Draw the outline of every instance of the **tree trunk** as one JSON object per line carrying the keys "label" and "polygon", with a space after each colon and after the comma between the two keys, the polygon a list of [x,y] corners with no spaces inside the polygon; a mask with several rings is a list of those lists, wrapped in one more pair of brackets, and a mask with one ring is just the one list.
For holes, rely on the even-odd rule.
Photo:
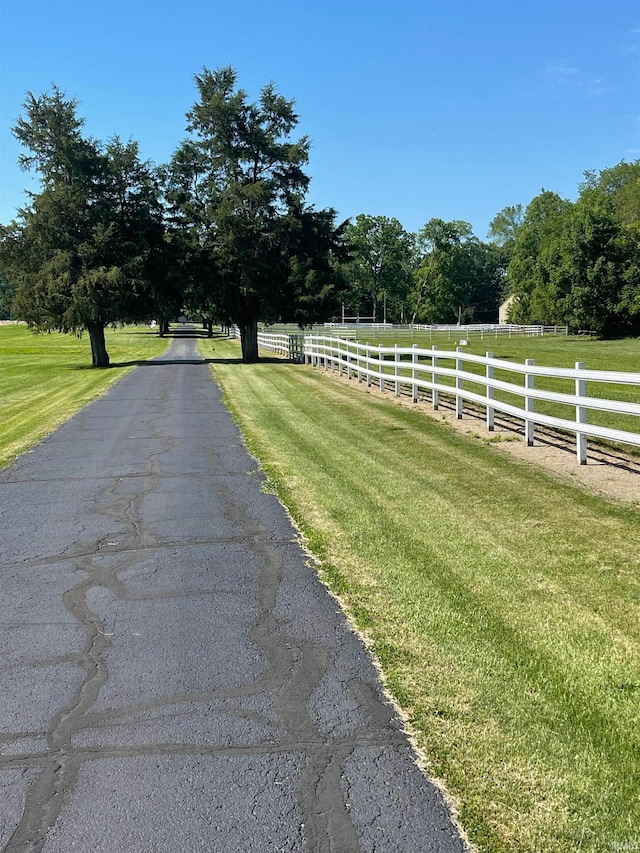
{"label": "tree trunk", "polygon": [[208,339],[213,337],[213,320],[212,318],[208,318],[206,322],[207,334]]}
{"label": "tree trunk", "polygon": [[164,320],[163,323],[163,336],[169,333],[170,329],[170,325],[168,320]]}
{"label": "tree trunk", "polygon": [[253,321],[245,324],[239,325],[241,337],[241,343],[243,362],[248,363],[255,363],[259,361],[258,352],[258,344],[257,333],[258,335],[257,321]]}
{"label": "tree trunk", "polygon": [[109,356],[106,349],[104,326],[100,323],[92,323],[87,326],[90,339],[92,355],[92,363],[94,367],[105,368],[109,366]]}
{"label": "tree trunk", "polygon": [[158,333],[159,337],[163,338],[165,335],[165,322],[161,317],[158,321]]}

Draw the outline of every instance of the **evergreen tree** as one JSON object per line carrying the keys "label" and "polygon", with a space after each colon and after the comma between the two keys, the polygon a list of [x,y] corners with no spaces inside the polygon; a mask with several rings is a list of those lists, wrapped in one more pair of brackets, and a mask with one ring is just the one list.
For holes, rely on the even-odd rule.
{"label": "evergreen tree", "polygon": [[105,145],[82,135],[83,120],[76,115],[76,104],[54,86],[52,92],[36,98],[30,93],[25,103],[25,117],[19,119],[13,132],[29,152],[20,158],[21,167],[39,172],[41,190],[31,196],[30,203],[9,226],[0,229],[0,267],[16,287],[12,310],[35,331],[54,330],[89,334],[94,367],[107,367],[109,362],[104,333],[106,325],[150,318],[154,309],[150,284],[151,256],[161,248],[163,240],[162,214],[157,186],[149,166],[141,162],[136,142],[122,143],[116,136]]}
{"label": "evergreen tree", "polygon": [[193,135],[178,148],[167,170],[167,195],[174,218],[186,229],[191,255],[191,300],[206,312],[234,322],[240,329],[243,359],[249,362],[258,360],[257,323],[296,314],[296,298],[304,297],[297,313],[305,317],[318,316],[336,293],[336,284],[329,273],[331,255],[340,253],[340,230],[333,225],[334,211],[316,211],[304,202],[310,180],[302,169],[308,161],[309,142],[306,136],[291,142],[290,135],[299,121],[292,102],[277,93],[272,83],[264,87],[257,102],[249,102],[244,90],[236,88],[237,76],[233,68],[227,67],[214,71],[206,69],[195,77],[200,99],[187,114],[189,130]]}

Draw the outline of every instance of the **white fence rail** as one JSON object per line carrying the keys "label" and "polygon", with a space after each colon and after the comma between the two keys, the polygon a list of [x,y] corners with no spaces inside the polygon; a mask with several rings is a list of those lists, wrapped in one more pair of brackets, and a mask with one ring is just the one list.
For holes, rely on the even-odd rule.
{"label": "white fence rail", "polygon": [[[304,360],[304,336],[300,334],[278,333],[258,331],[257,340],[259,348],[276,354],[280,356],[291,360],[297,363],[302,363]],[[225,329],[228,335],[237,339],[241,339],[240,328],[234,324]]]}
{"label": "white fence rail", "polygon": [[561,335],[566,336],[568,332],[568,326],[546,325],[537,324],[531,325],[487,323],[467,324],[422,324],[396,325],[389,323],[376,323],[354,322],[344,323],[335,322],[324,324],[324,328],[331,330],[331,334],[344,331],[350,339],[353,332],[380,331],[403,333],[410,333],[416,331],[441,333],[445,332],[463,338],[471,333],[479,333],[488,335],[501,336],[523,335],[528,336]]}
{"label": "white fence rail", "polygon": [[[587,383],[599,382],[640,387],[640,373],[588,370],[581,361],[573,368],[555,368],[536,365],[530,358],[523,365],[495,358],[490,352],[485,356],[467,354],[461,346],[454,350],[424,349],[416,347],[382,347],[324,335],[305,335],[304,340],[304,358],[307,363],[376,385],[383,391],[391,389],[398,395],[404,392],[410,394],[414,402],[418,401],[420,392],[428,392],[435,410],[442,394],[454,399],[457,417],[462,417],[465,402],[485,407],[487,428],[493,431],[495,411],[523,420],[525,437],[529,445],[533,443],[535,424],[572,432],[576,437],[576,456],[581,465],[587,461],[587,436],[640,446],[640,420],[634,431],[624,430],[588,423],[587,412],[593,410],[640,417],[640,403],[606,399],[587,395]],[[575,393],[567,393],[536,388],[535,381],[540,377],[571,380]],[[539,401],[569,406],[574,417],[558,417],[536,411],[535,404]],[[494,378],[496,370],[517,375],[519,382]],[[484,368],[481,374],[465,368],[472,365]],[[496,392],[510,395],[507,400],[496,398]]]}

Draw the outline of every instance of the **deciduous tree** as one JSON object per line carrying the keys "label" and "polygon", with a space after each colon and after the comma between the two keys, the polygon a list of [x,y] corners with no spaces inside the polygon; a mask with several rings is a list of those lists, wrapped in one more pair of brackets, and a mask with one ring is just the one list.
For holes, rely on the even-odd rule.
{"label": "deciduous tree", "polygon": [[555,193],[543,192],[530,203],[515,238],[508,270],[508,290],[519,297],[511,313],[516,321],[567,324],[571,329],[589,328],[603,335],[637,334],[640,330],[640,160],[633,163],[623,163],[599,173],[587,172],[576,203],[560,199]]}
{"label": "deciduous tree", "polygon": [[[412,282],[412,274],[415,267],[415,236],[406,231],[396,218],[360,214],[345,228],[345,240],[351,257],[344,267],[348,289],[344,296],[350,315],[371,315],[374,320],[380,319],[403,323],[407,310],[407,301]],[[378,308],[382,301],[383,307],[382,314]]]}
{"label": "deciduous tree", "polygon": [[495,322],[504,276],[504,252],[497,246],[483,243],[474,236],[470,224],[463,221],[446,222],[434,217],[417,234],[418,244],[424,253],[416,273],[412,298],[414,318],[422,322],[437,323],[476,322]]}
{"label": "deciduous tree", "polygon": [[523,221],[524,212],[521,204],[516,204],[502,209],[494,218],[490,224],[488,234],[489,238],[499,246],[509,248],[513,246],[517,232]]}
{"label": "deciduous tree", "polygon": [[518,297],[511,310],[511,317],[515,322],[556,324],[563,322],[558,309],[558,296],[554,279],[554,271],[559,263],[559,241],[571,203],[552,192],[543,190],[527,207],[523,220],[515,236],[507,277],[509,294]]}

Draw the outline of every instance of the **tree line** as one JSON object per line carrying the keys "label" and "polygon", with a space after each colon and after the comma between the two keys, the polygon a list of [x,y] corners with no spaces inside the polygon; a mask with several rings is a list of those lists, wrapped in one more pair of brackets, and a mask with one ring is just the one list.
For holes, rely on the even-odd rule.
{"label": "tree line", "polygon": [[575,205],[545,191],[523,211],[520,205],[503,209],[491,223],[488,242],[479,241],[467,222],[432,219],[416,234],[407,232],[396,218],[363,214],[341,224],[334,209],[318,210],[307,202],[309,138],[291,138],[299,121],[293,104],[268,84],[254,103],[238,85],[236,71],[229,66],[195,75],[198,98],[187,115],[186,135],[167,164],[156,166],[141,159],[138,143],[113,137],[105,142],[86,136],[76,103],[56,87],[39,97],[29,93],[13,132],[24,147],[20,167],[37,172],[41,184],[11,224],[0,226],[0,312],[26,321],[33,330],[88,333],[94,366],[109,366],[104,331],[111,324],[157,320],[160,335],[182,311],[202,319],[211,331],[214,322],[239,326],[244,361],[258,360],[257,323],[290,322],[302,325],[344,318],[394,322],[493,322],[502,299],[514,294],[513,319],[524,322],[566,323],[608,334],[637,332],[640,315],[639,235],[640,161],[588,175]]}
{"label": "tree line", "polygon": [[505,209],[492,221],[490,233],[509,254],[505,293],[514,296],[511,318],[516,322],[568,325],[571,330],[588,329],[604,336],[640,335],[640,159],[630,163],[624,162],[600,172],[586,172],[575,204],[554,193],[544,190],[530,202],[525,211],[519,205]]}
{"label": "tree line", "polygon": [[571,331],[587,329],[603,336],[640,335],[640,160],[622,163],[599,172],[587,172],[574,203],[543,189],[524,210],[520,203],[501,210],[490,223],[487,243],[476,238],[468,222],[431,219],[416,235],[405,231],[396,219],[360,215],[344,229],[350,258],[342,267],[347,285],[343,298],[350,316],[395,322],[448,323],[496,322],[500,303],[512,296],[509,320],[525,324],[567,325]]}

